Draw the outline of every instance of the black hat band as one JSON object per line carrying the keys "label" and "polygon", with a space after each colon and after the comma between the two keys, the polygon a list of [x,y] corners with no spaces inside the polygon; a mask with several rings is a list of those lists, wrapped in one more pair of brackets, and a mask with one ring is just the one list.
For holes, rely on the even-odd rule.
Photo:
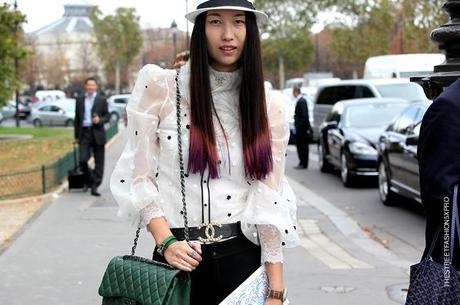
{"label": "black hat band", "polygon": [[215,6],[216,10],[218,7],[225,6],[237,6],[253,10],[255,10],[255,9],[254,5],[250,2],[246,0],[231,0],[233,1],[225,0],[210,0],[204,3],[203,3],[197,7],[197,9],[214,8]]}

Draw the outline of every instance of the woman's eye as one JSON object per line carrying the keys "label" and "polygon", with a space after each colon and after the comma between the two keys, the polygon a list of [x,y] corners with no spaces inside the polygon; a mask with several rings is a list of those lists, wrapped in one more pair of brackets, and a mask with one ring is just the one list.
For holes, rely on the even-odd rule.
{"label": "woman's eye", "polygon": [[220,24],[220,20],[214,19],[216,20],[210,20],[209,23],[215,25]]}
{"label": "woman's eye", "polygon": [[236,20],[235,22],[238,24],[245,24],[245,20]]}

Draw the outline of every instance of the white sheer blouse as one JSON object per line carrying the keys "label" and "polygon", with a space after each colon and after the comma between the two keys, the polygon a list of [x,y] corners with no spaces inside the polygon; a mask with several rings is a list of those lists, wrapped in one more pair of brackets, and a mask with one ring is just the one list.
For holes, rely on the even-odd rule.
{"label": "white sheer blouse", "polygon": [[[186,175],[186,195],[189,226],[197,226],[203,223],[215,222],[220,224],[241,222],[241,229],[247,238],[262,247],[262,262],[283,262],[282,247],[295,247],[299,240],[296,230],[296,202],[295,197],[284,175],[286,149],[289,136],[289,130],[284,107],[284,98],[281,93],[267,91],[267,105],[271,135],[272,150],[274,162],[274,171],[263,181],[249,180],[244,174],[242,140],[239,117],[239,91],[241,79],[240,71],[229,73],[210,70],[212,94],[216,110],[224,129],[222,130],[216,118],[214,122],[220,165],[220,179],[208,179],[208,173]],[[183,227],[183,221],[179,170],[176,113],[176,70],[166,70],[154,65],[146,65],[140,72],[127,107],[128,123],[128,142],[113,172],[110,183],[111,190],[119,206],[118,216],[132,219],[132,225],[146,226],[152,218],[164,217],[171,228]],[[188,83],[190,76],[188,64],[180,70],[179,85],[182,96],[181,102],[182,112],[182,139],[184,150],[184,160],[186,168],[188,160],[190,109]],[[223,132],[228,137],[228,146]]]}

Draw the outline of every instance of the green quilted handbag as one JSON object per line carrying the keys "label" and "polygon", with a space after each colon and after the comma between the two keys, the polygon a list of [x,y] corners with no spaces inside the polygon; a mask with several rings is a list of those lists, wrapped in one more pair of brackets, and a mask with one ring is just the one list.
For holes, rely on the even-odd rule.
{"label": "green quilted handbag", "polygon": [[101,284],[99,288],[99,293],[103,298],[102,305],[190,305],[190,275],[172,267],[155,261],[130,255],[114,257],[110,262],[106,270]]}
{"label": "green quilted handbag", "polygon": [[[135,256],[135,251],[141,228],[139,227],[136,232],[136,236],[134,240],[134,245],[132,248],[131,255],[119,256],[114,257],[110,262],[106,270],[99,288],[99,295],[103,297],[102,305],[190,305],[190,299],[191,281],[190,274],[179,270],[171,266],[152,260]],[[185,170],[183,158],[181,138],[181,121],[180,92],[177,83],[179,71],[176,76],[177,95],[176,99],[177,111],[177,120],[179,160],[184,223],[184,230],[185,240],[189,242],[189,233],[185,195]]]}

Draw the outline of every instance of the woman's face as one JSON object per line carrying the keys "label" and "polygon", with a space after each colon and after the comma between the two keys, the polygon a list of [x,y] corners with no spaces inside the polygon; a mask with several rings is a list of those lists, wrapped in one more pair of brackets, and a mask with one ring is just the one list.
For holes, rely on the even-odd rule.
{"label": "woman's face", "polygon": [[238,62],[242,55],[244,48],[246,37],[246,19],[244,11],[232,10],[211,10],[207,12],[206,23],[206,32],[208,51],[210,58],[210,64],[215,70],[223,72],[230,72],[235,71],[238,67]]}

